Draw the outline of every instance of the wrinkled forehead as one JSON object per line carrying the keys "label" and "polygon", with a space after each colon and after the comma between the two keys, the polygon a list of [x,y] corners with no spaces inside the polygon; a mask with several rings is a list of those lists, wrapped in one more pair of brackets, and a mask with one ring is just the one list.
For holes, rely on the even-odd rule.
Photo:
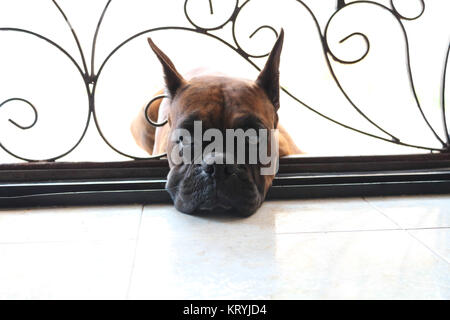
{"label": "wrinkled forehead", "polygon": [[251,81],[233,79],[222,77],[203,77],[192,79],[189,83],[178,92],[172,104],[172,117],[175,127],[185,127],[193,124],[194,121],[202,121],[203,128],[216,128],[220,129],[231,128],[269,128],[273,127],[274,115],[274,109],[263,90]]}

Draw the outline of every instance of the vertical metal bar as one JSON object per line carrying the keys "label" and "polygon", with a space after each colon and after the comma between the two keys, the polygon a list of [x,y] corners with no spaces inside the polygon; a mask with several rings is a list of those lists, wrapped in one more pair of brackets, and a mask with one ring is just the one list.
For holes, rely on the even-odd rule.
{"label": "vertical metal bar", "polygon": [[442,116],[445,133],[447,144],[447,151],[450,151],[450,138],[449,134],[447,121],[446,116],[445,101],[446,95],[445,97],[446,81],[447,67],[448,67],[450,48],[450,44],[449,44],[444,65],[444,69],[442,82],[441,93]]}
{"label": "vertical metal bar", "polygon": [[83,50],[80,43],[77,35],[70,22],[68,18],[62,9],[55,0],[52,0],[52,1],[59,11],[65,20],[70,29],[75,40],[82,59],[83,66],[85,73],[85,78],[88,74],[88,71],[85,56]]}
{"label": "vertical metal bar", "polygon": [[95,76],[95,56],[97,39],[100,28],[106,12],[112,0],[108,0],[104,9],[102,13],[98,22],[93,40],[91,58],[91,78],[94,78]]}
{"label": "vertical metal bar", "polygon": [[346,4],[345,5],[345,0],[337,0],[337,10],[339,10],[345,6]]}

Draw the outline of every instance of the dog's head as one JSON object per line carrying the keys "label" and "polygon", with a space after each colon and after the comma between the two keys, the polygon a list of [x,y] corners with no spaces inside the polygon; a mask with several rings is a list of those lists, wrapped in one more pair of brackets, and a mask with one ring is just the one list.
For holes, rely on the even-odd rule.
{"label": "dog's head", "polygon": [[255,212],[261,205],[273,180],[278,163],[278,146],[276,138],[276,131],[278,120],[277,111],[279,107],[279,66],[284,34],[282,30],[269,56],[265,66],[255,81],[216,76],[202,76],[186,80],[181,76],[170,59],[149,39],[149,44],[162,64],[166,83],[166,92],[170,99],[169,123],[171,132],[166,151],[170,167],[166,187],[172,198],[177,209],[183,212],[191,214],[213,213],[218,211],[234,213],[241,216],[248,216]]}

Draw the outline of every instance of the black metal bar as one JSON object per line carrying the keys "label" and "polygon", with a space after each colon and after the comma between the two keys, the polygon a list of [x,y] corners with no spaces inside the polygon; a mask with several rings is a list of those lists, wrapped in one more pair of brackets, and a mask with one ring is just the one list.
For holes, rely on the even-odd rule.
{"label": "black metal bar", "polygon": [[[171,202],[164,188],[168,169],[167,160],[149,160],[147,161],[132,161],[113,163],[37,163],[6,165],[0,166],[0,207],[20,207],[62,205],[79,205],[131,203],[150,203]],[[268,199],[292,199],[321,197],[366,196],[404,194],[450,194],[450,154],[425,154],[423,155],[388,156],[344,157],[288,158],[281,159],[279,172],[268,195]]]}
{"label": "black metal bar", "polygon": [[[425,114],[424,113],[419,101],[416,91],[412,71],[410,56],[410,47],[408,37],[406,30],[404,26],[401,22],[400,18],[396,17],[401,27],[406,43],[406,47],[407,67],[410,86],[412,92],[418,108],[422,117],[429,128],[442,145],[446,148],[446,144],[440,137],[429,122]],[[423,11],[418,16],[414,18],[410,18],[407,20],[413,20],[418,18],[422,15],[424,11]],[[422,1],[423,6],[423,10],[424,10],[425,6],[424,2]],[[395,12],[399,15],[398,11]],[[394,2],[391,0],[392,4]],[[402,17],[404,16],[399,16]]]}
{"label": "black metal bar", "polygon": [[58,10],[60,12],[66,23],[70,29],[72,34],[75,41],[81,57],[85,74],[87,75],[88,73],[87,65],[84,53],[81,45],[79,41],[78,37],[69,20],[67,16],[60,6],[56,1],[57,0],[52,0],[52,1]]}
{"label": "black metal bar", "polygon": [[[0,183],[15,183],[35,181],[47,181],[121,179],[165,179],[169,171],[167,159],[151,160],[97,163],[93,162],[72,163],[56,162],[41,162],[0,165]],[[289,157],[280,159],[279,176],[300,174],[305,176],[320,173],[357,172],[361,173],[437,169],[443,169],[450,168],[450,154],[443,153],[441,154],[428,154],[385,156],[356,156],[334,157]]]}
{"label": "black metal bar", "polygon": [[446,180],[440,181],[391,182],[379,183],[345,183],[310,185],[306,186],[302,185],[286,186],[272,187],[267,195],[268,200],[283,199],[302,199],[321,198],[344,197],[364,197],[383,196],[406,195],[450,194],[450,181]]}
{"label": "black metal bar", "polygon": [[340,10],[342,8],[346,5],[345,2],[345,0],[337,0],[336,10]]}
{"label": "black metal bar", "polygon": [[5,208],[20,208],[39,207],[62,206],[109,205],[132,204],[170,203],[170,196],[164,189],[157,190],[136,190],[114,191],[102,191],[80,192],[71,192],[51,194],[45,194],[27,195],[15,197],[9,197],[6,199],[0,199],[0,207]]}
{"label": "black metal bar", "polygon": [[35,182],[87,180],[124,179],[165,179],[169,171],[167,160],[146,160],[144,161],[110,162],[102,163],[65,163],[61,162],[47,163],[32,163],[9,165],[0,165],[0,183],[18,183]]}
{"label": "black metal bar", "polygon": [[212,5],[212,0],[209,0],[210,12],[211,16],[212,15],[214,14],[213,3]]}
{"label": "black metal bar", "polygon": [[[335,73],[328,56],[328,52],[332,56],[334,60],[344,64],[353,64],[358,62],[362,60],[366,57],[370,50],[370,43],[366,35],[358,32],[352,34],[340,40],[340,44],[344,42],[350,38],[356,35],[362,36],[366,43],[367,49],[364,55],[358,59],[354,61],[344,61],[336,57],[329,48],[327,41],[327,36],[328,28],[330,23],[334,17],[339,11],[338,9],[331,17],[326,25],[324,35],[321,35],[322,39],[322,46],[324,53],[325,60],[327,64],[328,69],[332,77],[340,90],[346,99],[357,112],[373,126],[382,132],[391,137],[392,140],[396,142],[400,142],[400,139],[399,139],[381,127],[372,120],[359,108],[356,105],[342,86]],[[320,30],[317,19],[315,20],[317,27]],[[313,17],[312,11],[310,12]]]}
{"label": "black metal bar", "polygon": [[[380,196],[414,194],[450,194],[450,169],[435,171],[417,172],[413,174],[403,173],[391,173],[387,175],[373,174],[360,175],[352,173],[345,173],[310,177],[299,176],[288,178],[277,177],[267,196],[268,200],[281,199],[297,199],[310,198]],[[170,197],[164,188],[165,180],[143,180],[136,179],[127,181],[116,180],[87,182],[85,181],[37,183],[5,184],[0,184],[0,208],[65,205],[103,205],[139,203],[143,204],[162,203],[170,203]]]}
{"label": "black metal bar", "polygon": [[444,62],[444,69],[442,81],[441,94],[442,115],[442,118],[444,127],[445,135],[447,143],[447,147],[450,148],[450,136],[447,123],[446,114],[446,109],[445,104],[446,96],[445,91],[446,93],[446,82],[447,70],[449,61],[450,49],[450,43],[448,44],[446,58]]}
{"label": "black metal bar", "polygon": [[38,119],[38,113],[36,108],[32,103],[25,99],[21,98],[10,98],[0,103],[0,108],[10,102],[15,101],[20,101],[25,103],[33,110],[34,116],[34,118],[33,123],[27,126],[23,126],[19,124],[15,121],[11,119],[8,120],[17,127],[23,130],[26,130],[32,128],[36,123]]}
{"label": "black metal bar", "polygon": [[97,39],[102,22],[112,0],[108,0],[103,10],[97,25],[94,36],[92,45],[91,62],[91,77],[94,77],[95,73],[95,55],[96,49]]}
{"label": "black metal bar", "polygon": [[166,98],[168,98],[168,95],[162,94],[163,95],[158,95],[152,98],[147,104],[144,110],[146,119],[149,124],[155,127],[161,127],[167,124],[168,123],[168,119],[166,119],[160,122],[157,122],[151,119],[149,116],[148,112],[150,107],[154,101]]}

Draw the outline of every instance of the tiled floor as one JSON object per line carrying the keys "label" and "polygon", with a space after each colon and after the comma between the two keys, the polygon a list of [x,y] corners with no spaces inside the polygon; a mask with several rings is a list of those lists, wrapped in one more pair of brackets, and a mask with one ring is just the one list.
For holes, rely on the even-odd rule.
{"label": "tiled floor", "polygon": [[395,299],[409,298],[430,299],[450,299],[450,196],[429,196],[425,197],[410,197],[284,201],[266,202],[256,214],[248,219],[201,218],[178,213],[171,205],[98,207],[80,208],[0,211],[0,298],[90,298],[133,299],[164,298],[215,299],[290,299],[329,298],[348,299],[356,298]]}

